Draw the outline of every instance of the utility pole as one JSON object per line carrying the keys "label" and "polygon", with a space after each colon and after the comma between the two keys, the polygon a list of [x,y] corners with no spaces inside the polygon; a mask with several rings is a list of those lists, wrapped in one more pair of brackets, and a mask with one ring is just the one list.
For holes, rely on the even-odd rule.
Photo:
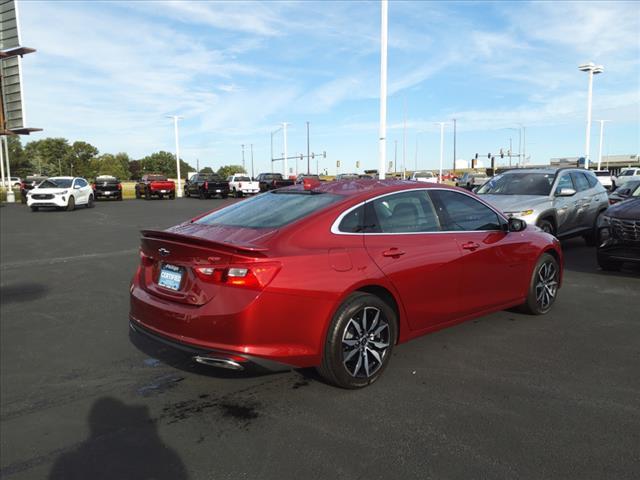
{"label": "utility pole", "polygon": [[183,119],[183,117],[175,115],[167,115],[167,118],[172,118],[174,122],[174,128],[176,151],[177,180],[176,196],[180,199],[183,195],[183,190],[181,186],[180,156],[179,155],[179,144],[178,121],[179,119]]}
{"label": "utility pole", "polygon": [[455,173],[456,165],[456,131],[457,133],[456,127],[456,123],[457,121],[454,117],[453,122],[453,170]]}
{"label": "utility pole", "polygon": [[307,132],[307,174],[310,174],[310,144],[309,125],[309,121],[306,122]]}
{"label": "utility pole", "polygon": [[510,136],[509,143],[509,166],[511,169],[512,163],[512,139]]}
{"label": "utility pole", "polygon": [[282,124],[283,128],[284,148],[284,178],[287,179],[289,174],[288,169],[288,161],[287,156],[288,158],[287,141],[287,127],[288,123],[284,122]]}
{"label": "utility pole", "polygon": [[603,65],[596,65],[592,62],[578,66],[580,71],[588,72],[588,86],[587,109],[587,119],[585,145],[585,163],[584,168],[588,170],[589,169],[590,151],[590,141],[592,109],[593,76],[603,72]]}
{"label": "utility pole", "polygon": [[414,172],[418,170],[418,141],[419,131],[416,135],[416,143],[414,157]]}
{"label": "utility pole", "polygon": [[438,122],[440,126],[440,155],[439,172],[439,176],[438,183],[442,182],[443,167],[444,145],[444,128],[445,122]]}
{"label": "utility pole", "polygon": [[603,149],[604,127],[604,123],[608,121],[609,120],[599,120],[600,124],[600,136],[599,147],[598,166],[598,170],[602,169],[601,168],[602,158]]}
{"label": "utility pole", "polygon": [[199,164],[199,158],[196,159],[197,165],[197,173],[200,173]]}
{"label": "utility pole", "polygon": [[523,167],[526,167],[526,127],[523,126],[522,128],[523,142],[523,146],[522,144],[523,150]]}
{"label": "utility pole", "polygon": [[403,141],[402,164],[402,175],[403,181],[406,177],[406,122],[406,92],[405,94],[404,101],[403,124]]}
{"label": "utility pole", "polygon": [[394,157],[393,170],[394,174],[395,174],[397,166],[397,140],[398,139],[394,140]]}
{"label": "utility pole", "polygon": [[254,165],[253,148],[253,144],[250,144],[250,148],[251,164],[251,177],[253,181],[254,175]]}
{"label": "utility pole", "polygon": [[247,172],[246,171],[245,166],[245,153],[244,149],[245,145],[243,144],[241,145],[242,151],[242,163],[243,171]]}
{"label": "utility pole", "polygon": [[381,0],[381,51],[380,74],[380,115],[379,138],[379,160],[378,171],[379,179],[385,180],[386,150],[386,128],[387,106],[387,47],[388,25],[388,0]]}

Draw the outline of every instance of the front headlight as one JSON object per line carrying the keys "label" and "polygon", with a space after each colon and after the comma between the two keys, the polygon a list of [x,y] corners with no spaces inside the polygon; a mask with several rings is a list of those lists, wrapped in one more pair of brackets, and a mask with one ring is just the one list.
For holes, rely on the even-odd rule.
{"label": "front headlight", "polygon": [[63,195],[67,194],[68,190],[65,190],[61,192],[56,192],[55,195]]}
{"label": "front headlight", "polygon": [[509,216],[518,216],[516,217],[527,216],[533,214],[534,210],[530,209],[528,210],[520,211],[512,212],[514,211],[506,212],[505,213]]}

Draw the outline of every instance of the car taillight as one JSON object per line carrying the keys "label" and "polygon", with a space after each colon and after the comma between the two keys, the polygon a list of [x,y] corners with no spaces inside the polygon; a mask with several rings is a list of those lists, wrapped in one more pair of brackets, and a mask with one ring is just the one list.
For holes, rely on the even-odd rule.
{"label": "car taillight", "polygon": [[208,189],[208,183],[206,180],[204,183],[204,189]]}
{"label": "car taillight", "polygon": [[96,189],[96,185],[97,184],[93,183],[92,182],[91,187],[94,191]]}
{"label": "car taillight", "polygon": [[119,183],[117,186],[118,190],[122,190],[122,185]]}
{"label": "car taillight", "polygon": [[21,182],[21,187],[20,185],[21,190],[24,190],[25,188],[25,183],[23,182]]}
{"label": "car taillight", "polygon": [[220,268],[213,266],[205,266],[195,267],[194,270],[198,278],[206,282],[211,283],[256,289],[263,289],[271,282],[280,269],[280,264],[276,263],[257,263],[249,265],[238,265],[230,267]]}
{"label": "car taillight", "polygon": [[154,261],[153,257],[146,255],[141,249],[140,252],[141,264],[145,266],[151,266],[153,265]]}

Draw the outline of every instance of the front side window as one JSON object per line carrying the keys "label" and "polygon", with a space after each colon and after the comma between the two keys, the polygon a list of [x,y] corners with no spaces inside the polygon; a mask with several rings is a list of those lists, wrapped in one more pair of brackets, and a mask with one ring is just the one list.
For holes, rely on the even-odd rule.
{"label": "front side window", "polygon": [[562,189],[574,189],[575,191],[575,187],[572,180],[570,175],[568,174],[563,174],[560,178],[557,185],[555,193],[557,195],[559,195]]}
{"label": "front side window", "polygon": [[87,186],[87,182],[83,179],[76,179],[75,184],[76,186],[81,187],[85,187]]}
{"label": "front side window", "polygon": [[367,203],[367,215],[364,221],[365,232],[394,233],[410,233],[433,232],[441,231],[440,219],[430,198],[425,190],[419,190],[386,195]]}
{"label": "front side window", "polygon": [[502,230],[502,223],[498,215],[491,209],[482,203],[468,195],[453,191],[435,190],[430,193],[443,215],[446,222],[444,229],[451,231],[477,231],[498,230]]}

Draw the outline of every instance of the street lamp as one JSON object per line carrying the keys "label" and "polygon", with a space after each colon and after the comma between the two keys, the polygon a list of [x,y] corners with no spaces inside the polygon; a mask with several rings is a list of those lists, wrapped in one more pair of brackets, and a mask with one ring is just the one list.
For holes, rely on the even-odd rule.
{"label": "street lamp", "polygon": [[578,67],[580,71],[587,72],[589,75],[588,85],[587,114],[586,139],[585,144],[585,169],[589,169],[590,145],[591,119],[592,113],[592,101],[593,79],[594,75],[602,73],[604,69],[602,65],[596,65],[592,62],[583,64]]}
{"label": "street lamp", "polygon": [[600,136],[599,147],[598,166],[598,170],[601,170],[602,156],[603,147],[604,129],[604,125],[605,123],[611,121],[609,120],[599,120],[600,124]]}
{"label": "street lamp", "polygon": [[179,154],[179,143],[178,124],[178,120],[185,117],[174,115],[166,115],[167,118],[172,118],[174,122],[174,127],[176,150],[176,155],[177,177],[177,187],[176,196],[181,199],[183,191],[181,185],[180,157]]}
{"label": "street lamp", "polygon": [[384,181],[386,170],[386,132],[387,110],[387,52],[388,30],[388,0],[381,0],[381,7],[380,56],[380,113],[379,136],[379,151],[378,178]]}
{"label": "street lamp", "polygon": [[439,177],[438,182],[440,183],[442,182],[443,168],[443,164],[444,142],[444,126],[446,122],[438,122],[435,124],[440,125],[440,154],[439,173]]}

